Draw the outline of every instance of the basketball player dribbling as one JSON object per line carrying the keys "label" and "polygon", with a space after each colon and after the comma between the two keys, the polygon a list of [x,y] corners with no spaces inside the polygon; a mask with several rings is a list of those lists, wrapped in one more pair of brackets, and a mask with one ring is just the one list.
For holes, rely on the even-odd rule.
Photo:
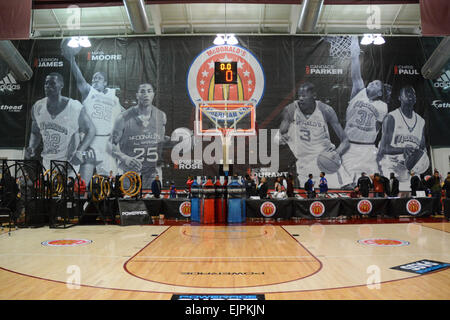
{"label": "basketball player dribbling", "polygon": [[[58,73],[50,73],[45,79],[44,89],[46,97],[37,101],[33,106],[31,113],[32,121],[29,145],[26,151],[25,158],[30,159],[36,157],[36,150],[42,140],[43,145],[43,149],[41,153],[43,165],[45,169],[50,169],[50,160],[68,161],[72,163],[75,170],[78,174],[79,166],[74,163],[83,163],[84,153],[91,143],[95,135],[95,128],[82,104],[80,102],[61,95],[62,88],[64,87],[64,81],[62,76]],[[84,136],[83,140],[79,143],[79,136],[81,132]],[[74,173],[70,172],[73,177]]]}
{"label": "basketball player dribbling", "polygon": [[[340,157],[345,152],[348,147],[348,139],[342,127],[339,122],[335,111],[328,105],[316,99],[316,94],[314,85],[310,83],[303,83],[298,90],[298,99],[284,108],[282,115],[282,121],[280,127],[280,144],[287,143],[297,160],[296,166],[299,183],[308,180],[308,174],[319,175],[322,170],[317,166],[317,158],[324,152],[335,150]],[[344,186],[351,183],[351,178],[340,165],[338,171],[327,175],[329,186],[335,188]],[[340,144],[337,149],[331,142],[327,124],[330,124],[340,140]]]}
{"label": "basketball player dribbling", "polygon": [[422,150],[424,154],[417,160],[418,162],[413,169],[418,174],[424,173],[429,168],[429,160],[426,149],[425,138],[425,120],[413,110],[416,102],[416,94],[414,88],[410,86],[405,86],[400,91],[399,95],[400,107],[387,114],[382,126],[382,137],[379,146],[378,159],[380,162],[382,174],[386,175],[392,172],[395,173],[400,183],[400,190],[409,190],[409,186],[410,170],[406,167],[405,160],[409,156],[416,150]]}
{"label": "basketball player dribbling", "polygon": [[117,168],[115,159],[106,151],[106,147],[111,134],[113,125],[118,115],[125,110],[120,104],[119,100],[115,94],[115,90],[107,87],[107,77],[105,73],[101,72],[94,73],[91,84],[87,83],[80,70],[76,62],[74,55],[74,50],[69,47],[63,41],[61,49],[64,56],[70,63],[72,71],[76,80],[78,89],[82,97],[82,102],[85,107],[87,112],[96,128],[96,134],[90,146],[95,154],[94,163],[86,163],[81,166],[82,175],[88,182],[92,176],[95,168],[96,173],[104,176],[108,176],[109,172],[117,173]]}
{"label": "basketball player dribbling", "polygon": [[350,146],[347,152],[342,155],[342,162],[347,172],[352,176],[354,184],[362,172],[371,172],[378,171],[377,154],[377,149],[375,146],[375,141],[381,128],[381,124],[388,111],[387,103],[383,101],[383,97],[388,100],[390,94],[389,85],[385,85],[379,80],[375,80],[371,82],[365,87],[361,74],[360,62],[359,58],[360,52],[358,37],[353,36],[351,46],[351,64],[352,90],[348,107],[346,113],[346,120],[345,133],[349,138]]}
{"label": "basketball player dribbling", "polygon": [[134,171],[141,175],[142,179],[142,189],[151,189],[151,184],[157,174],[161,177],[160,169],[156,166],[161,157],[162,149],[163,144],[170,138],[165,137],[165,126],[167,121],[166,114],[157,108],[152,104],[155,94],[153,86],[148,83],[140,84],[136,95],[138,104],[130,108],[119,115],[114,125],[109,144],[108,150],[118,161],[119,172],[122,173],[129,171]]}

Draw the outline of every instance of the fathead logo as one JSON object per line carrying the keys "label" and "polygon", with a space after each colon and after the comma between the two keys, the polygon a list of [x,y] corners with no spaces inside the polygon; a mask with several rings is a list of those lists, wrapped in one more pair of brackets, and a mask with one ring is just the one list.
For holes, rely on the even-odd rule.
{"label": "fathead logo", "polygon": [[23,105],[13,105],[15,106],[9,105],[1,105],[0,108],[1,111],[14,112],[18,112],[22,111],[23,107]]}
{"label": "fathead logo", "polygon": [[441,108],[450,108],[450,103],[446,102],[442,102],[442,100],[435,100],[432,102],[432,106],[438,109]]}
{"label": "fathead logo", "polygon": [[421,210],[421,204],[418,200],[414,199],[410,199],[406,204],[406,208],[409,214],[410,213],[412,215],[417,215]]}
{"label": "fathead logo", "polygon": [[357,205],[357,209],[359,213],[364,215],[366,214],[370,214],[372,210],[372,203],[368,200],[360,200]]}
{"label": "fathead logo", "polygon": [[190,201],[184,201],[184,202],[180,204],[179,209],[180,214],[184,217],[190,217],[191,215],[191,205]]}
{"label": "fathead logo", "polygon": [[262,203],[260,207],[260,211],[263,216],[268,218],[273,216],[276,212],[276,207],[272,202],[267,201],[263,203]]}
{"label": "fathead logo", "polygon": [[321,217],[325,212],[325,207],[323,203],[319,201],[312,202],[309,209],[311,214],[315,217]]}

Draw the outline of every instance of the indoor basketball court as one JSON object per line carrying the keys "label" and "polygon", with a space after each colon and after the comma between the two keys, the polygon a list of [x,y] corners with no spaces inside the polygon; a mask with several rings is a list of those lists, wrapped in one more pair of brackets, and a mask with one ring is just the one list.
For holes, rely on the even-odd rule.
{"label": "indoor basketball court", "polygon": [[449,1],[443,0],[366,0],[206,1],[164,1],[120,0],[112,1],[27,0],[0,4],[0,224],[0,300],[450,300],[450,43],[448,24]]}

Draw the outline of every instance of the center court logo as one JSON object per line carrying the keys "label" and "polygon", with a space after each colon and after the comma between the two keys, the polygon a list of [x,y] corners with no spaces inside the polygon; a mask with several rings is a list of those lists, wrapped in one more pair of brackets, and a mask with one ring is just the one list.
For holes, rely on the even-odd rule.
{"label": "center court logo", "polygon": [[64,247],[69,247],[85,245],[92,243],[92,240],[80,239],[60,239],[58,240],[51,240],[42,242],[41,244],[45,246]]}
{"label": "center court logo", "polygon": [[322,216],[325,212],[325,207],[323,203],[319,201],[313,201],[315,202],[311,203],[309,210],[311,214],[312,215],[317,218]]}
{"label": "center court logo", "polygon": [[357,205],[357,209],[360,214],[365,215],[369,214],[371,213],[373,208],[372,203],[368,200],[360,200]]}
{"label": "center court logo", "polygon": [[[254,55],[246,49],[238,46],[222,45],[208,48],[203,51],[195,58],[190,67],[187,78],[187,88],[191,101],[195,104],[202,101],[223,100],[246,101],[252,101],[256,107],[263,95],[265,86],[265,79],[263,70],[260,63]],[[237,61],[238,84],[234,85],[215,85],[214,78],[214,62]]]}
{"label": "center court logo", "polygon": [[276,212],[276,206],[271,202],[267,201],[263,203],[262,203],[260,207],[260,212],[264,217],[268,218],[273,216]]}
{"label": "center court logo", "polygon": [[179,213],[184,217],[190,217],[191,215],[191,205],[190,201],[184,201],[184,202],[180,204],[179,209]]}
{"label": "center court logo", "polygon": [[378,238],[374,238],[372,239],[366,239],[358,240],[358,243],[365,245],[373,246],[388,247],[396,247],[409,245],[409,242],[407,241],[392,239]]}
{"label": "center court logo", "polygon": [[410,199],[406,204],[406,209],[409,214],[413,215],[417,215],[421,210],[421,204],[418,200],[414,199]]}

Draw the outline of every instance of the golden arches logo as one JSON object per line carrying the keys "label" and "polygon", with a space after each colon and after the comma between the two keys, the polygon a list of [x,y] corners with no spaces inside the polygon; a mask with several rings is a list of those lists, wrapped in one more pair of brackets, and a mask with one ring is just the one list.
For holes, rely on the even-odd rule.
{"label": "golden arches logo", "polygon": [[276,212],[276,206],[271,202],[265,201],[267,202],[262,203],[260,207],[260,211],[262,215],[266,217],[270,217],[274,215]]}
{"label": "golden arches logo", "polygon": [[366,200],[362,200],[358,202],[357,209],[359,213],[364,214],[369,214],[372,210],[372,204],[370,201]]}
{"label": "golden arches logo", "polygon": [[318,217],[322,216],[325,212],[325,207],[323,203],[319,201],[314,201],[310,206],[310,212],[313,216]]}
{"label": "golden arches logo", "polygon": [[186,217],[190,217],[191,215],[191,203],[188,201],[184,201],[186,202],[181,203],[179,207],[179,211],[182,216]]}
{"label": "golden arches logo", "polygon": [[421,204],[418,200],[412,199],[408,201],[406,205],[407,212],[413,215],[420,213],[421,209]]}

